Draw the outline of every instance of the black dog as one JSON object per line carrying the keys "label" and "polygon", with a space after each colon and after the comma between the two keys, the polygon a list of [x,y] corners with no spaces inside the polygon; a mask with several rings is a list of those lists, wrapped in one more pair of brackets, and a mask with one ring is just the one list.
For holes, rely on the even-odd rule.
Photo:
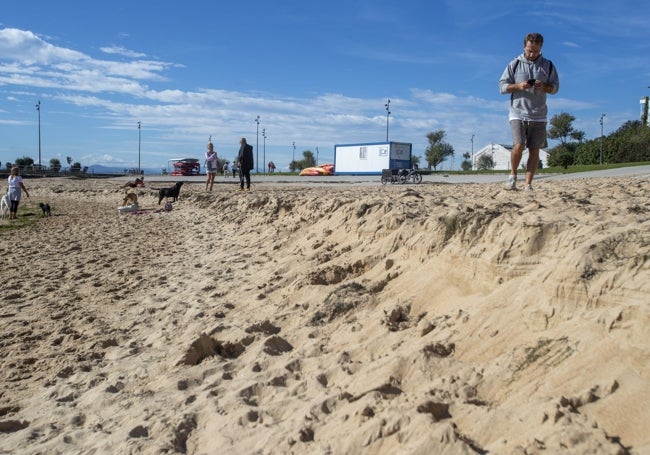
{"label": "black dog", "polygon": [[40,207],[43,213],[43,216],[51,216],[51,209],[48,203],[39,203],[39,207]]}
{"label": "black dog", "polygon": [[184,182],[177,182],[175,185],[169,188],[164,188],[159,190],[159,205],[164,198],[169,198],[169,197],[173,198],[174,203],[178,200],[180,189]]}

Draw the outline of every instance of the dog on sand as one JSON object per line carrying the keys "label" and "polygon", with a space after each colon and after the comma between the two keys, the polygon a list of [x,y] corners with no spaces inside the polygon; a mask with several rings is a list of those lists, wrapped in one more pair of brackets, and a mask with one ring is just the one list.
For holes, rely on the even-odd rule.
{"label": "dog on sand", "polygon": [[9,210],[9,197],[6,193],[2,198],[0,202],[0,206],[1,218],[5,219]]}
{"label": "dog on sand", "polygon": [[138,203],[138,198],[136,194],[134,193],[127,193],[124,198],[122,204],[122,206],[124,206]]}
{"label": "dog on sand", "polygon": [[49,204],[40,202],[42,203],[39,203],[39,207],[41,208],[44,217],[47,216],[47,217],[51,216],[51,208]]}
{"label": "dog on sand", "polygon": [[178,182],[173,186],[168,188],[164,188],[159,190],[159,206],[163,199],[168,198],[173,198],[173,202],[177,202],[179,195],[181,186],[183,185],[183,182]]}

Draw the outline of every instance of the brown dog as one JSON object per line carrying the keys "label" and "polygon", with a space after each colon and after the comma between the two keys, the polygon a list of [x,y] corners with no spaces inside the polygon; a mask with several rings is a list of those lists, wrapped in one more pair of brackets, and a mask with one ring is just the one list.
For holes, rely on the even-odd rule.
{"label": "brown dog", "polygon": [[124,206],[138,203],[138,198],[136,194],[134,193],[127,193],[124,198],[123,201],[122,205]]}

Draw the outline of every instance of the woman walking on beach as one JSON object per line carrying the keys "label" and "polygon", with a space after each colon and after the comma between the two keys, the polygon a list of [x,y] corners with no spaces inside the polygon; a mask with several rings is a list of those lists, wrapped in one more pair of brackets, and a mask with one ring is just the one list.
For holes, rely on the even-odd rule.
{"label": "woman walking on beach", "polygon": [[218,158],[217,154],[214,150],[213,142],[209,142],[207,146],[208,149],[205,156],[206,160],[205,162],[206,166],[207,177],[206,184],[206,190],[212,191],[218,165]]}
{"label": "woman walking on beach", "polygon": [[21,190],[25,192],[25,194],[29,199],[29,194],[23,183],[23,179],[19,174],[19,168],[15,166],[11,168],[10,175],[8,178],[8,193],[10,205],[10,214],[9,219],[17,219],[17,211],[18,207],[21,197]]}

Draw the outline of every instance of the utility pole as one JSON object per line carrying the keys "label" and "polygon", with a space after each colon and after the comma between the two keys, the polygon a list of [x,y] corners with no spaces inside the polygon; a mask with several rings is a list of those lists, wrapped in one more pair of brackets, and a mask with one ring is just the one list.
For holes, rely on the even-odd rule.
{"label": "utility pole", "polygon": [[389,140],[389,117],[391,113],[389,109],[390,109],[390,100],[388,97],[385,107],[387,113],[386,126],[386,142],[390,141]]}
{"label": "utility pole", "polygon": [[256,173],[259,173],[259,128],[260,118],[259,114],[256,118],[257,129],[256,136],[257,136],[256,143]]}
{"label": "utility pole", "polygon": [[263,169],[268,169],[266,165],[265,152],[265,147],[266,139],[267,137],[265,132],[265,128],[264,127],[262,132],[263,140]]}
{"label": "utility pole", "polygon": [[600,141],[600,165],[604,164],[603,163],[603,133],[604,117],[607,115],[603,112],[600,117],[601,134]]}
{"label": "utility pole", "polygon": [[36,108],[38,112],[38,151],[39,155],[38,156],[38,160],[39,168],[41,168],[41,123],[40,108],[41,104],[40,99],[36,105]]}
{"label": "utility pole", "polygon": [[474,134],[472,134],[471,139],[471,170],[473,170],[474,160],[473,162],[474,148]]}
{"label": "utility pole", "polygon": [[138,174],[140,175],[142,174],[141,167],[141,122],[139,121],[137,122],[138,126]]}

